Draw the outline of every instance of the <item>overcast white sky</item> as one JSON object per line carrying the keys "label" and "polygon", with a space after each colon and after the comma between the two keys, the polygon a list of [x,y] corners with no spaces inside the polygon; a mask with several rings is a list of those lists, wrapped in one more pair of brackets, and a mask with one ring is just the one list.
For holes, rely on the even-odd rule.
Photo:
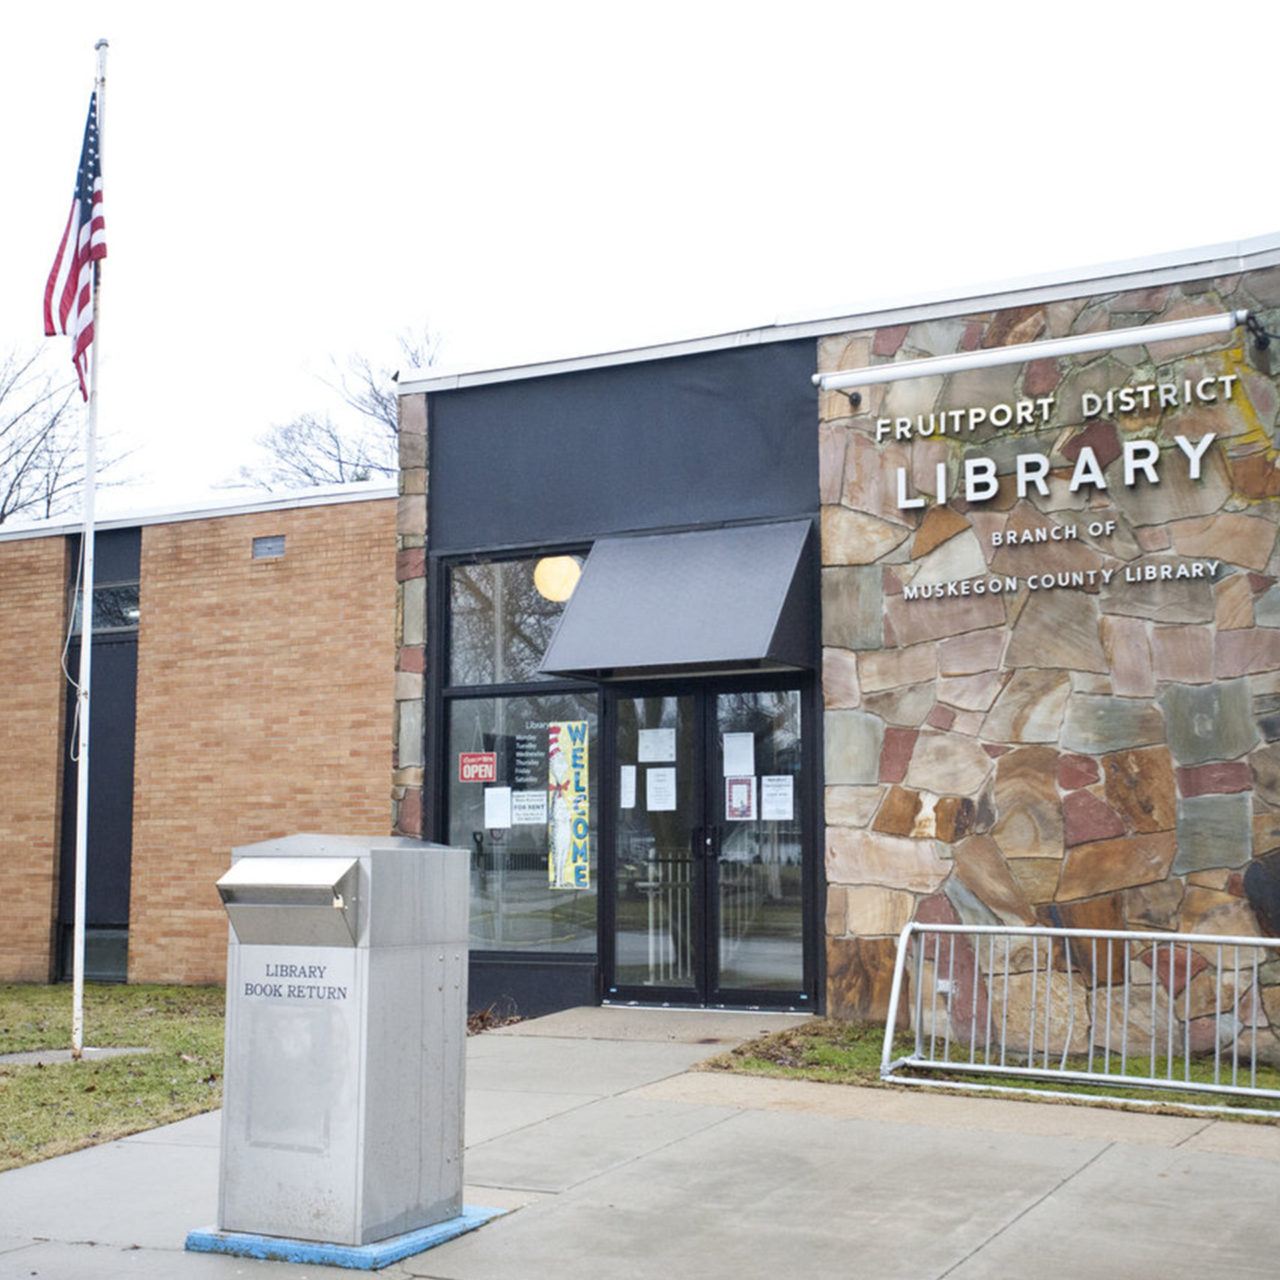
{"label": "overcast white sky", "polygon": [[0,257],[0,354],[40,342],[42,289],[69,205],[99,35],[110,39],[103,147],[108,250],[102,300],[101,427],[121,446],[137,449],[129,469],[175,494],[234,474],[265,427],[327,404],[321,378],[352,351],[394,360],[395,335],[425,322],[441,337],[441,367],[516,363],[754,326],[800,312],[844,313],[879,300],[1247,238],[1280,230],[1280,183],[1269,89],[1280,44],[1277,6],[1220,8],[1127,0],[1043,6],[1021,3],[721,3],[708,0],[464,4],[226,1],[216,6],[64,0],[9,10],[0,47],[0,102],[9,171]]}

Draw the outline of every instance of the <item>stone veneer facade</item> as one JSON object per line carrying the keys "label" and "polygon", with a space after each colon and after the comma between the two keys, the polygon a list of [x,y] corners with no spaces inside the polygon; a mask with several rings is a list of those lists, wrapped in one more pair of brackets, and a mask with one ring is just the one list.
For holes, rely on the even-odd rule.
{"label": "stone veneer facade", "polygon": [[[1032,924],[1251,935],[1263,933],[1244,881],[1252,863],[1271,872],[1280,844],[1280,461],[1275,438],[1280,400],[1265,359],[1238,328],[1233,333],[871,386],[856,406],[843,391],[820,394],[827,1002],[835,1016],[884,1016],[897,933],[907,921]],[[1280,268],[843,334],[819,339],[819,371],[846,369],[1248,308],[1276,329]],[[1051,396],[1055,403],[1048,423],[876,443],[876,421]],[[1236,374],[1231,400],[1083,418],[1082,393]],[[959,483],[966,455],[994,458],[1001,474],[998,494],[966,504]],[[1121,450],[1132,439],[1159,447],[1160,484],[1123,484]],[[1014,455],[1030,450],[1050,456],[1049,496],[1015,493]],[[992,593],[908,599],[904,589],[993,579],[1018,586]],[[900,509],[896,469],[912,477],[906,493],[933,494],[939,463],[947,467],[947,503]],[[1124,576],[1197,562],[1219,561],[1210,578],[1124,581]],[[1087,443],[1109,485],[1069,491],[1068,479]],[[1197,443],[1211,431],[1198,481],[1174,437]],[[1060,573],[1076,585],[1029,588],[1028,576]],[[1263,992],[1266,1011],[1280,1027],[1280,987]],[[1115,521],[1113,533],[1089,536],[1093,522]],[[995,545],[1007,533],[1026,534],[1027,544]],[[1057,527],[1078,537],[1038,542]]]}
{"label": "stone veneer facade", "polygon": [[396,529],[396,659],[392,793],[394,834],[419,838],[424,834],[423,805],[427,590],[427,423],[425,395],[401,396],[399,403],[399,492]]}

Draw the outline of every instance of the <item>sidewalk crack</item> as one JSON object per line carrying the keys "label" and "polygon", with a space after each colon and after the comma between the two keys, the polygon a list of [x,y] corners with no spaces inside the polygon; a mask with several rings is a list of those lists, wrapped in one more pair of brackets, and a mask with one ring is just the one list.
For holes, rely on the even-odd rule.
{"label": "sidewalk crack", "polygon": [[1173,1144],[1175,1149],[1180,1147],[1199,1137],[1213,1127],[1222,1122],[1215,1120],[1206,1120],[1203,1124],[1178,1142]]}
{"label": "sidewalk crack", "polygon": [[935,1280],[943,1280],[983,1251],[992,1243],[1086,1171],[1115,1146],[1115,1142],[1109,1142],[1075,1169],[1067,1174],[1035,1200],[1016,1214],[963,1257],[938,1274]]}

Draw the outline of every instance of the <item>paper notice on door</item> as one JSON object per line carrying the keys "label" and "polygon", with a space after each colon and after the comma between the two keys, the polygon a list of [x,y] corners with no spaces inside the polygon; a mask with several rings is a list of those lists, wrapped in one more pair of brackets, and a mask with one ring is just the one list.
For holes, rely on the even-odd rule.
{"label": "paper notice on door", "polygon": [[547,793],[541,790],[537,791],[520,790],[511,792],[511,811],[512,825],[530,825],[545,826],[548,819]]}
{"label": "paper notice on door", "polygon": [[640,763],[659,763],[674,762],[676,758],[676,736],[674,728],[641,729],[638,734],[638,759]]}
{"label": "paper notice on door", "polygon": [[634,809],[636,804],[636,765],[621,765],[620,770],[619,797],[619,808],[625,810]]}
{"label": "paper notice on door", "polygon": [[747,821],[756,819],[756,779],[752,777],[726,777],[725,782],[725,817],[727,821]]}
{"label": "paper notice on door", "polygon": [[650,768],[645,771],[646,807],[649,812],[674,811],[677,807],[676,782],[676,768]]}
{"label": "paper notice on door", "polygon": [[726,778],[738,778],[754,776],[755,772],[754,745],[754,733],[724,733],[723,738],[723,773]]}
{"label": "paper notice on door", "polygon": [[490,829],[501,829],[510,828],[512,824],[511,787],[486,787],[484,791],[484,826]]}
{"label": "paper notice on door", "polygon": [[766,821],[794,821],[794,780],[791,775],[767,776],[761,778],[760,804],[761,818]]}

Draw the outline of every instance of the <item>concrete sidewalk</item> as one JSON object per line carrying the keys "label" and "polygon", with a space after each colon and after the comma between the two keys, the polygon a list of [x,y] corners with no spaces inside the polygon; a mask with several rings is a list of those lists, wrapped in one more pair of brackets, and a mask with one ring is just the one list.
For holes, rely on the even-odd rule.
{"label": "concrete sidewalk", "polygon": [[[1273,1277],[1280,1257],[1280,1127],[978,1098],[773,1081],[687,1071],[695,1062],[784,1021],[767,1015],[665,1012],[608,1008],[573,1011],[473,1038],[468,1047],[466,1202],[512,1211],[477,1231],[376,1274],[444,1280],[597,1280],[604,1276],[742,1280],[815,1275],[964,1280],[1025,1274],[1058,1277]],[[0,1277],[299,1278],[352,1273],[183,1252],[187,1230],[213,1225],[216,1212],[219,1117],[215,1114],[0,1175]]]}

